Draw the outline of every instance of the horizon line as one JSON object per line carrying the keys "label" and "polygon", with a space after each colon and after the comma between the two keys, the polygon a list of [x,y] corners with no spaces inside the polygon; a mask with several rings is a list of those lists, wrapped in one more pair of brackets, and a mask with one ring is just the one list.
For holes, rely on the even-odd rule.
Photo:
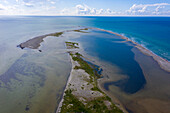
{"label": "horizon line", "polygon": [[59,16],[63,16],[68,17],[66,16],[71,17],[170,17],[170,15],[0,15],[1,16],[50,16],[54,17],[57,16],[55,17]]}

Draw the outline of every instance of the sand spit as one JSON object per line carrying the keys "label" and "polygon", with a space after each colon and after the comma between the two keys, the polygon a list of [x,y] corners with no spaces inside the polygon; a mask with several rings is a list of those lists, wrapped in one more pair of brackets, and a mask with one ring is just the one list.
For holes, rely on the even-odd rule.
{"label": "sand spit", "polygon": [[58,37],[64,33],[62,32],[55,32],[57,33],[52,33],[40,36],[33,38],[27,41],[22,43],[19,45],[17,46],[20,47],[21,49],[28,48],[33,49],[37,49],[40,45],[41,42],[43,42],[43,39],[49,36],[54,36]]}
{"label": "sand spit", "polygon": [[[81,28],[83,29],[70,30],[59,32],[52,33],[44,35],[38,36],[28,40],[27,41],[22,43],[17,46],[18,47],[20,47],[22,49],[27,48],[34,49],[38,49],[40,45],[41,42],[43,42],[43,39],[49,36],[53,36],[57,37],[61,36],[64,32],[75,32],[88,33],[83,31],[86,30],[88,30],[88,28]],[[40,50],[39,50],[40,52],[42,51]]]}
{"label": "sand spit", "polygon": [[94,29],[107,32],[121,37],[121,38],[127,40],[125,41],[129,41],[136,45],[135,47],[139,49],[143,54],[153,57],[154,60],[159,64],[162,69],[168,72],[170,72],[170,61],[167,60],[155,54],[151,51],[139,44],[133,41],[128,38],[117,33],[111,31],[98,28],[88,28],[90,29]]}
{"label": "sand spit", "polygon": [[[89,112],[87,113],[96,112],[105,112],[122,113],[122,111],[116,106],[112,102],[110,98],[103,92],[99,89],[98,90],[97,76],[93,75],[93,69],[88,66],[87,62],[80,58],[83,57],[80,53],[73,51],[69,51],[71,61],[72,65],[72,69],[69,76],[65,90],[61,101],[59,104],[57,111],[57,113],[68,112]],[[66,46],[68,46],[67,44],[66,42]]]}
{"label": "sand spit", "polygon": [[[170,72],[170,62],[167,60],[155,54],[151,51],[139,44],[133,41],[128,38],[117,33],[111,31],[98,28],[85,27],[87,28],[83,28],[74,30],[68,30],[61,32],[52,33],[36,37],[29,40],[18,45],[17,47],[20,47],[22,49],[27,48],[34,49],[38,49],[40,45],[41,42],[43,42],[43,39],[49,36],[54,36],[58,37],[62,35],[65,32],[73,32],[88,33],[83,31],[85,30],[92,29],[94,29],[107,32],[121,37],[121,38],[127,40],[125,41],[129,41],[136,45],[135,47],[137,48],[143,53],[149,56],[152,56],[155,61],[160,65],[160,67],[166,71]],[[40,50],[39,50],[40,52],[42,51]]]}

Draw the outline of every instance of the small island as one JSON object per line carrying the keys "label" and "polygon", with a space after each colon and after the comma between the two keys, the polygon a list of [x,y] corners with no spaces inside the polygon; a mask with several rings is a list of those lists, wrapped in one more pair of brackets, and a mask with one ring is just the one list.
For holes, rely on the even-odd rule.
{"label": "small island", "polygon": [[39,48],[41,42],[43,42],[43,39],[49,36],[53,36],[58,37],[62,35],[64,33],[62,32],[55,32],[57,33],[52,33],[40,36],[33,38],[29,40],[18,45],[17,47],[20,47],[22,49],[26,48],[35,49]]}
{"label": "small island", "polygon": [[[96,113],[102,113],[100,112],[107,113],[123,113],[123,111],[117,106],[113,103],[110,97],[109,97],[102,91],[98,88],[98,84],[97,79],[101,77],[102,75],[99,73],[98,72],[100,69],[98,66],[96,70],[96,68],[93,64],[86,61],[82,54],[73,50],[74,49],[78,49],[78,43],[72,42],[65,42],[66,44],[67,49],[69,49],[69,50],[68,54],[69,53],[72,65],[72,69],[64,92],[63,97],[58,107],[58,108],[57,112],[61,113],[74,112]],[[71,48],[72,50],[71,52],[70,50]]]}
{"label": "small island", "polygon": [[65,42],[66,44],[67,49],[74,49],[79,48],[78,45],[78,43],[72,42]]}

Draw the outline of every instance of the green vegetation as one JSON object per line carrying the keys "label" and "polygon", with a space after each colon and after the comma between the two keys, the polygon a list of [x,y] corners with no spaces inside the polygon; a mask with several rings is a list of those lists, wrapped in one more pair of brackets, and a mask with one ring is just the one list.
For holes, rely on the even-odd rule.
{"label": "green vegetation", "polygon": [[97,79],[98,79],[100,75],[97,74],[96,70],[95,70],[92,68],[91,67],[88,63],[81,58],[83,56],[81,54],[77,52],[76,54],[75,52],[74,56],[71,52],[70,56],[71,55],[73,60],[78,62],[80,65],[81,66],[75,66],[74,69],[81,69],[86,70],[84,71],[90,75],[90,81],[89,81],[92,85],[93,83],[94,88],[93,86],[92,90],[98,91],[102,93],[103,93],[97,86]]}
{"label": "green vegetation", "polygon": [[57,32],[59,33],[50,34],[50,36],[54,36],[58,37],[64,33],[62,32]]}
{"label": "green vegetation", "polygon": [[83,28],[85,29],[73,30],[75,32],[87,33],[89,33],[81,30],[88,30],[88,28]]}
{"label": "green vegetation", "polygon": [[[111,99],[108,97],[107,96],[103,97],[99,97],[87,102],[85,105],[83,102],[82,102],[76,97],[72,94],[72,90],[70,89],[69,89],[65,91],[65,94],[63,104],[61,108],[61,113],[75,113],[79,112],[88,113],[123,113],[120,109],[113,104],[111,102]],[[105,105],[105,102],[110,102],[111,104],[108,106]]]}
{"label": "green vegetation", "polygon": [[70,89],[65,91],[64,101],[62,105],[61,112],[62,113],[69,113],[67,112],[71,113],[80,112],[89,113],[89,111],[82,102],[79,101],[78,98],[77,98],[72,94],[72,90]]}
{"label": "green vegetation", "polygon": [[[120,109],[113,104],[108,100],[107,99],[106,97],[100,97],[98,98],[97,98],[93,100],[92,100],[89,102],[88,102],[86,106],[88,106],[88,107],[91,111],[93,113],[123,113]],[[106,106],[105,102],[107,102],[111,104],[107,106]]]}
{"label": "green vegetation", "polygon": [[72,42],[65,42],[67,47],[67,49],[73,49],[80,48],[76,46],[78,46],[78,43]]}
{"label": "green vegetation", "polygon": [[[72,93],[76,90],[68,89],[65,92],[65,94],[63,104],[61,108],[61,113],[75,113],[79,112],[88,113],[123,113],[118,107],[113,104],[110,97],[109,97],[100,90],[97,86],[97,79],[100,77],[99,74],[97,76],[97,72],[93,69],[91,65],[86,62],[82,57],[83,57],[80,53],[76,52],[77,53],[71,52],[69,52],[69,53],[73,60],[78,62],[81,65],[79,66],[75,66],[74,69],[81,69],[86,70],[84,71],[90,75],[90,80],[86,82],[88,82],[88,84],[93,84],[93,88],[90,89],[95,92],[96,91],[100,92],[104,95],[103,96],[94,98],[89,100],[85,98],[84,97],[85,101],[79,100],[79,97],[77,97]],[[72,45],[78,44],[73,42],[66,42],[66,46],[68,44],[74,44]],[[85,91],[84,86],[84,85],[80,88]],[[71,85],[70,83],[69,85]],[[92,93],[93,95],[93,92]]]}
{"label": "green vegetation", "polygon": [[84,89],[84,87],[80,87],[83,89]]}
{"label": "green vegetation", "polygon": [[101,92],[99,88],[98,87],[94,87],[90,89],[93,91],[100,91]]}
{"label": "green vegetation", "polygon": [[72,54],[72,58],[75,62],[76,61],[81,65],[79,66],[75,66],[74,69],[82,69],[86,71],[84,72],[87,72],[90,76],[90,81],[93,82],[93,78],[95,78],[94,70],[90,67],[88,63],[81,58],[82,55],[78,54],[80,53],[75,53],[77,54],[74,54],[74,57]]}

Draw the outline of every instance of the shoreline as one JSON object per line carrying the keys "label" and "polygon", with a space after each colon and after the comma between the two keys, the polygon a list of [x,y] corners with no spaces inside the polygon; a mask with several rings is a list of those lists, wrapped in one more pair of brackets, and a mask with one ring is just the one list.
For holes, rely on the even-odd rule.
{"label": "shoreline", "polygon": [[56,111],[56,113],[60,113],[61,111],[62,104],[64,100],[65,92],[68,88],[68,86],[71,80],[71,72],[73,71],[73,67],[72,64],[73,66],[72,61],[72,59],[70,55],[68,53],[68,55],[70,59],[71,67],[72,65],[71,69],[70,73],[68,77],[66,85],[63,91],[63,94],[61,98],[61,101],[60,101]]}
{"label": "shoreline", "polygon": [[[76,65],[75,64],[75,60],[74,62],[71,56],[72,55],[69,55],[70,61],[72,65],[71,71],[66,84],[62,97],[60,102],[57,108],[56,113],[60,113],[61,112],[61,108],[63,104],[64,100],[64,96],[66,95],[65,92],[66,91],[68,90],[71,82],[71,79],[76,75],[73,74],[75,70],[74,68]],[[101,79],[99,79],[101,78],[97,79],[97,84],[98,82],[97,87],[108,96],[110,97],[112,101],[117,107],[123,111],[123,113],[128,113],[124,106],[123,105],[116,97],[112,96],[109,94],[101,87],[100,82]]]}
{"label": "shoreline", "polygon": [[[168,72],[170,72],[170,62],[167,60],[157,55],[150,50],[137,43],[122,35],[111,31],[98,28],[94,28],[86,27],[85,29],[94,29],[101,31],[107,32],[118,36],[122,39],[125,39],[125,41],[128,41],[133,43],[134,45],[133,47],[137,48],[141,53],[152,57],[154,61],[156,61],[161,68],[162,69]],[[126,110],[122,103],[115,97],[113,96],[115,95],[111,96],[110,95],[106,90],[105,92],[105,90],[101,85],[100,83],[102,83],[108,80],[103,79],[103,80],[101,79],[96,80],[98,81],[98,88],[102,91],[112,99],[118,101],[115,103],[119,103],[117,104],[120,109],[124,112],[126,112],[123,110]],[[61,97],[61,101],[60,101],[58,106],[57,109],[56,113],[60,112],[59,111],[60,106],[61,107],[64,100],[65,92],[67,89],[68,84],[69,86],[69,81],[72,79],[70,78],[73,68],[73,62],[71,56],[69,55],[72,66],[69,77],[68,77],[66,85],[64,90],[62,91],[64,91]],[[33,38],[33,41],[32,39],[28,40],[30,44],[39,41],[34,39],[37,39],[35,38],[39,39],[38,38],[38,37],[42,40],[39,44],[43,41],[43,38],[47,37],[47,35],[44,35],[40,36]],[[80,32],[78,31],[72,30],[69,30],[65,31],[62,32]],[[38,49],[38,47],[36,48],[27,47],[33,49]],[[80,30],[84,30],[84,29],[80,29]],[[50,33],[53,34],[55,33]],[[114,102],[116,101],[111,101]],[[39,46],[41,46],[40,44]]]}
{"label": "shoreline", "polygon": [[160,56],[157,55],[150,50],[135,42],[129,39],[129,38],[115,32],[99,28],[92,28],[94,27],[88,29],[94,29],[107,32],[115,35],[120,36],[120,38],[125,39],[127,41],[129,41],[136,45],[137,46],[133,46],[135,47],[144,54],[148,56],[151,56],[159,65],[162,69],[168,72],[170,72],[170,61],[169,61],[165,59]]}
{"label": "shoreline", "polygon": [[[27,48],[33,49],[37,49],[42,45],[40,45],[44,40],[43,39],[49,36],[60,37],[61,36],[66,32],[75,32],[88,33],[81,30],[88,30],[88,28],[79,28],[81,29],[67,30],[64,31],[51,33],[39,36],[37,36],[26,41],[21,43],[18,45],[16,46],[22,49]],[[42,52],[40,49],[39,52]]]}
{"label": "shoreline", "polygon": [[104,83],[110,81],[108,79],[104,79],[104,81],[102,77],[101,79],[98,79],[98,85],[99,89],[100,89],[107,95],[111,98],[113,103],[118,107],[125,113],[129,113],[126,109],[124,105],[122,105],[124,104],[120,102],[118,98],[117,98],[113,95],[112,95],[103,88],[105,87],[102,86]]}
{"label": "shoreline", "polygon": [[[41,46],[40,43],[44,41],[43,39],[49,36],[54,36],[58,37],[62,35],[63,33],[68,32],[76,32],[87,33],[81,30],[84,30],[93,29],[101,31],[104,31],[118,36],[122,39],[126,39],[124,40],[129,41],[136,45],[133,47],[135,47],[144,54],[148,56],[151,56],[159,65],[162,69],[168,72],[170,72],[170,61],[167,60],[156,54],[150,50],[134,41],[133,41],[127,37],[120,34],[112,31],[99,28],[92,27],[88,27],[82,26],[82,28],[73,30],[68,30],[60,32],[51,33],[44,35],[38,36],[28,40],[16,46],[19,47],[22,49],[27,48],[33,49],[37,49]],[[42,52],[40,49],[39,52]]]}
{"label": "shoreline", "polygon": [[[86,60],[83,60],[84,57],[80,53],[70,50],[68,50],[70,61],[72,65],[71,71],[67,81],[65,89],[60,102],[57,108],[57,109],[56,113],[59,113],[64,111],[62,110],[66,111],[75,106],[75,103],[72,103],[68,97],[68,91],[72,90],[71,91],[71,97],[74,96],[73,98],[76,98],[80,101],[78,102],[80,105],[83,104],[85,105],[84,108],[80,108],[88,110],[86,112],[90,110],[98,111],[99,110],[104,111],[102,112],[109,111],[122,113],[127,113],[126,109],[121,105],[118,101],[114,102],[115,98],[114,100],[104,91],[101,88],[99,83],[100,77],[99,78],[97,77],[101,75],[94,75],[91,73],[90,73],[89,69],[93,69],[89,67],[82,67],[84,64],[85,63],[87,64]],[[97,106],[95,108],[91,107],[93,106]],[[66,46],[68,46],[67,43],[66,41]],[[78,58],[79,60],[76,60]],[[81,60],[83,61],[78,61]],[[104,105],[104,110],[103,108]],[[97,104],[96,102],[97,100]]]}
{"label": "shoreline", "polygon": [[[83,31],[81,30],[84,30],[93,29],[106,32],[119,36],[121,39],[125,39],[127,41],[131,42],[136,45],[133,47],[135,47],[144,54],[148,56],[151,56],[159,65],[162,69],[168,72],[170,72],[170,61],[167,60],[156,54],[150,50],[134,41],[133,41],[127,37],[112,31],[99,28],[92,27],[88,27],[82,26],[83,28],[72,30],[68,30],[60,32],[51,33],[44,35],[38,36],[28,40],[16,46],[19,47],[22,49],[27,48],[33,49],[37,49],[41,46],[40,43],[44,41],[43,39],[49,36],[53,36],[57,37],[61,36],[64,32],[76,32],[87,33]],[[39,52],[42,52],[40,49]]]}

